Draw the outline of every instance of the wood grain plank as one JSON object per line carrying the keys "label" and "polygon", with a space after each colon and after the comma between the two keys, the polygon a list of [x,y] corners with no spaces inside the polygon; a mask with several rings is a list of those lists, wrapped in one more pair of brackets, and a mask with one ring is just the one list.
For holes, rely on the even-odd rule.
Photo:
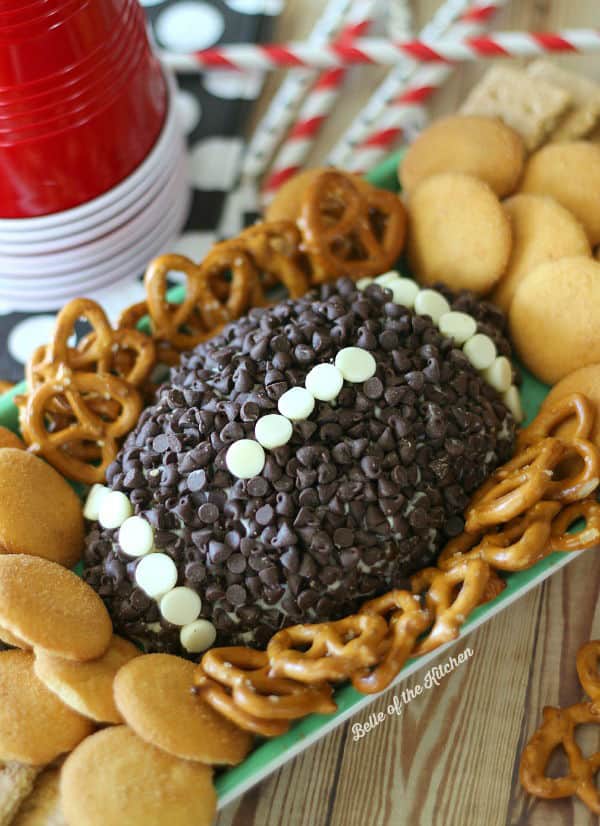
{"label": "wood grain plank", "polygon": [[[540,595],[535,591],[511,609],[511,614],[497,616],[493,624],[477,631],[452,651],[457,651],[468,646],[473,650],[473,657],[445,678],[439,686],[432,688],[406,706],[404,716],[388,724],[347,750],[340,785],[338,819],[334,824],[370,822],[364,819],[364,812],[354,821],[349,818],[359,796],[349,792],[358,784],[365,765],[374,766],[376,753],[385,771],[393,780],[388,792],[390,796],[390,813],[403,812],[402,819],[383,818],[373,824],[435,822],[434,818],[444,811],[443,824],[493,823],[494,813],[507,805],[510,793],[512,762],[503,764],[502,759],[519,731],[521,715],[516,712],[522,707],[534,628],[527,618],[539,610]],[[507,644],[515,618],[521,622],[526,632],[514,640],[509,650]],[[417,674],[410,684],[424,684],[426,670]],[[498,701],[491,707],[485,705],[485,698],[493,691]],[[510,668],[499,668],[499,663],[505,662],[510,656]],[[474,817],[472,821],[465,820],[467,810]],[[387,701],[377,703],[377,707],[385,707]]]}
{"label": "wood grain plank", "polygon": [[253,826],[257,824],[264,826],[302,826],[309,823],[313,826],[326,826],[331,791],[336,775],[336,768],[345,738],[345,727],[342,726],[310,748],[264,782],[256,789],[251,790],[239,800],[227,807],[219,816],[216,826]]}
{"label": "wood grain plank", "polygon": [[[598,584],[600,580],[600,555],[596,550],[583,555],[567,571],[544,584],[541,619],[538,631],[538,643],[533,652],[529,691],[516,753],[517,757],[541,720],[541,712],[544,705],[566,706],[579,701],[583,695],[575,670],[575,659],[578,648],[589,639],[600,637],[600,610],[598,606]],[[573,824],[579,826],[597,823],[597,818],[589,813],[578,801],[534,801],[524,793],[516,780],[516,761],[511,799],[506,823],[515,826],[527,823],[536,826],[557,823]],[[600,731],[596,730],[586,741],[586,754],[600,747]]]}

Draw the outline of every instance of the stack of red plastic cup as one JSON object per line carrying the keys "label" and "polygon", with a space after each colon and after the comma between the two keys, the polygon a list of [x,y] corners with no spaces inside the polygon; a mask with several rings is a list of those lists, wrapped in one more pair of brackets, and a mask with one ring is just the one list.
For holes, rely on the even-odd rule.
{"label": "stack of red plastic cup", "polygon": [[174,112],[173,88],[152,51],[146,33],[145,15],[136,0],[0,0],[0,275],[0,300],[22,310],[57,306],[72,297],[136,274],[181,228],[187,209],[184,141]]}

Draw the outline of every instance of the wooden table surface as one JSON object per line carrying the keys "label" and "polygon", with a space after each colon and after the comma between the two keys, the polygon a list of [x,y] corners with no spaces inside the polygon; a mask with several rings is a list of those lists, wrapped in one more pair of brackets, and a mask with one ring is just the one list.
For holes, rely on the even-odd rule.
{"label": "wooden table surface", "polygon": [[[591,550],[573,561],[569,566],[450,650],[454,656],[469,646],[474,655],[435,686],[410,701],[400,717],[391,717],[361,739],[355,741],[352,726],[387,708],[397,688],[384,693],[374,704],[324,738],[221,813],[217,826],[518,826],[591,826],[599,821],[577,800],[539,801],[524,794],[518,781],[518,762],[523,746],[539,724],[543,705],[570,705],[582,697],[575,670],[575,655],[581,644],[600,635],[600,553]],[[599,0],[515,0],[496,19],[494,28],[546,29],[599,25]],[[352,91],[337,106],[335,122],[328,123],[310,160],[318,163],[380,79],[379,70],[362,70],[352,78]],[[279,39],[301,38],[308,31],[324,0],[288,0],[277,34]],[[459,69],[432,103],[432,113],[452,112],[485,67],[480,64]],[[600,80],[599,57],[562,57],[565,66],[573,66]],[[578,739],[587,754],[600,748],[600,730],[582,728]],[[424,24],[438,5],[438,0],[418,0],[413,4],[418,24]],[[275,81],[270,82],[257,109],[257,117],[267,103]],[[407,682],[412,687],[423,683],[426,667]]]}

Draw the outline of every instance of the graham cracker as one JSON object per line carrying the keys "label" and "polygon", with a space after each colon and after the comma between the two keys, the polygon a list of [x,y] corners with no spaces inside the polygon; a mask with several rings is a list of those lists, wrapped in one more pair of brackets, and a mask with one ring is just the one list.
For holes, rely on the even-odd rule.
{"label": "graham cracker", "polygon": [[570,93],[541,79],[533,77],[524,70],[502,66],[495,66],[490,69],[469,95],[461,108],[464,114],[498,117],[521,135],[528,150],[532,151],[542,144],[556,128],[561,118],[571,106],[572,97]]}
{"label": "graham cracker", "polygon": [[565,69],[547,60],[540,59],[535,61],[528,66],[527,71],[530,76],[547,82],[563,90],[572,96],[572,109],[564,115],[550,137],[551,141],[573,140],[586,137],[592,132],[600,120],[600,86],[589,79],[585,77]]}
{"label": "graham cracker", "polygon": [[11,826],[67,826],[66,821],[61,811],[59,787],[60,767],[47,768],[37,779],[32,792],[22,804]]}
{"label": "graham cracker", "polygon": [[0,826],[9,826],[13,821],[15,815],[23,802],[32,792],[37,775],[41,772],[42,767],[29,766],[14,761],[0,764]]}

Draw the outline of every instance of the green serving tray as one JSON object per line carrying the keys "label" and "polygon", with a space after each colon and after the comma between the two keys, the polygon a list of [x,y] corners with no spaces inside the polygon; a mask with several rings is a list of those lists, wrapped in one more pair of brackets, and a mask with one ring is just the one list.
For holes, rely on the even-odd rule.
{"label": "green serving tray", "polygon": [[[216,781],[220,809],[258,783],[313,743],[373,702],[379,695],[362,695],[348,684],[334,694],[339,711],[330,715],[313,714],[295,723],[286,734],[262,743],[239,765],[220,774]],[[476,609],[462,628],[458,639],[420,658],[408,661],[393,685],[397,686],[414,672],[442,654],[450,647],[536,586],[553,573],[575,559],[577,554],[553,553],[528,570],[505,575],[507,586],[498,597]],[[523,369],[523,382],[521,388],[521,398],[527,421],[534,417],[549,389]],[[398,152],[388,158],[367,176],[374,185],[393,191],[398,191],[397,169],[402,153]],[[23,384],[0,397],[0,424],[18,432],[17,409],[12,400],[15,394],[23,391]],[[170,296],[175,300],[181,300],[182,288],[176,288]]]}

